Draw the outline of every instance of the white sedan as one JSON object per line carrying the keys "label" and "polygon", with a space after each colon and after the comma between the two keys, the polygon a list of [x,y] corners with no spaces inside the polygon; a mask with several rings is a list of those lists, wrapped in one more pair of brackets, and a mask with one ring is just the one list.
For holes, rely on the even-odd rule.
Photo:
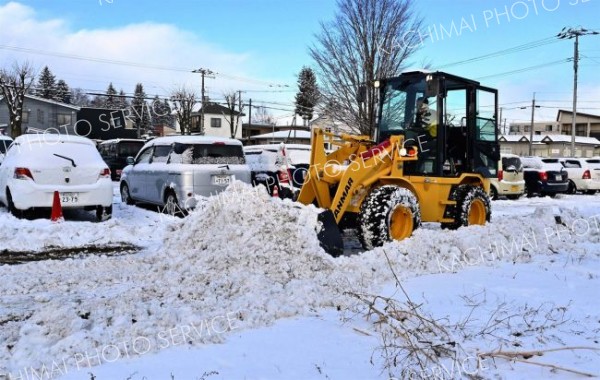
{"label": "white sedan", "polygon": [[52,207],[55,191],[59,192],[62,208],[82,208],[96,211],[97,220],[105,220],[111,218],[113,192],[110,171],[97,150],[94,142],[84,137],[52,134],[30,134],[17,137],[6,153],[4,160],[0,166],[0,201],[17,217],[23,216],[24,212],[31,209]]}

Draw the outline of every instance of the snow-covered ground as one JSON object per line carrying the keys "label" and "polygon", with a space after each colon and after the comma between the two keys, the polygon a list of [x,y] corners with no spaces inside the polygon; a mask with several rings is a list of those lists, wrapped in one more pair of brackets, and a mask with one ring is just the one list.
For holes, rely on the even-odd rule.
{"label": "snow-covered ground", "polygon": [[[472,376],[509,379],[578,378],[585,374],[600,375],[600,309],[597,298],[600,288],[600,196],[564,196],[493,202],[493,221],[486,226],[447,231],[427,223],[410,238],[371,251],[334,259],[321,250],[315,235],[317,209],[275,199],[238,182],[220,196],[204,200],[195,212],[183,219],[166,216],[151,209],[122,205],[115,190],[114,218],[102,224],[84,220],[86,215],[74,214],[58,225],[46,220],[18,220],[0,208],[0,254],[8,256],[16,251],[42,256],[59,246],[72,253],[79,246],[89,250],[60,260],[43,260],[0,267],[0,379],[337,379],[458,378]],[[108,255],[101,247],[137,246],[140,250]],[[428,353],[438,354],[420,368],[418,360]],[[409,330],[409,341],[398,337]],[[386,338],[388,350],[380,350]]]}

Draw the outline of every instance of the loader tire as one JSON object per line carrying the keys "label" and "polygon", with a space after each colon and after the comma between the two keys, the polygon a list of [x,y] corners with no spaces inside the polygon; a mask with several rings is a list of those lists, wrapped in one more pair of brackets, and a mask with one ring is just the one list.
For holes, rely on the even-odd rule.
{"label": "loader tire", "polygon": [[358,218],[359,239],[364,248],[369,250],[382,245],[387,242],[394,240],[401,240],[412,235],[413,231],[420,226],[421,220],[420,208],[416,197],[410,190],[393,185],[385,185],[375,189],[366,197],[361,206]]}
{"label": "loader tire", "polygon": [[454,222],[450,223],[443,223],[441,228],[456,229],[460,227],[474,225],[483,225],[491,220],[491,209],[490,198],[481,187],[469,185],[458,185],[450,195],[450,200],[454,200],[457,202],[455,206],[451,206],[448,216],[454,218]]}

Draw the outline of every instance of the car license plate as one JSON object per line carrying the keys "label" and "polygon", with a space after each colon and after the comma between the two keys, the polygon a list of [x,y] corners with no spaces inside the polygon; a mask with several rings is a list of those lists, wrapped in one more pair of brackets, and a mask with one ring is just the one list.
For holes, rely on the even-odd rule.
{"label": "car license plate", "polygon": [[558,181],[562,181],[562,176],[560,175],[555,175],[555,180]]}
{"label": "car license plate", "polygon": [[517,191],[519,190],[519,186],[517,185],[511,185],[511,191]]}
{"label": "car license plate", "polygon": [[61,193],[60,195],[61,199],[61,203],[66,204],[70,204],[77,203],[78,201],[79,194],[77,193]]}
{"label": "car license plate", "polygon": [[212,179],[213,184],[218,185],[226,185],[230,184],[231,177],[227,175],[214,175],[213,174]]}

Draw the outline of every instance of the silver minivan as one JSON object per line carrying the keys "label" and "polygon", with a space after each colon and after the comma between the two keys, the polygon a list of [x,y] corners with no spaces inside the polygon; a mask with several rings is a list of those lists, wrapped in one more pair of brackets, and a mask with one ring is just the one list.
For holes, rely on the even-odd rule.
{"label": "silver minivan", "polygon": [[144,145],[135,158],[128,156],[128,164],[121,173],[120,188],[121,198],[124,203],[133,204],[137,202],[154,204],[164,207],[165,212],[172,214],[196,207],[195,195],[208,196],[222,192],[234,179],[251,184],[251,171],[245,160],[243,148],[240,140],[203,136],[172,136],[153,139]]}

